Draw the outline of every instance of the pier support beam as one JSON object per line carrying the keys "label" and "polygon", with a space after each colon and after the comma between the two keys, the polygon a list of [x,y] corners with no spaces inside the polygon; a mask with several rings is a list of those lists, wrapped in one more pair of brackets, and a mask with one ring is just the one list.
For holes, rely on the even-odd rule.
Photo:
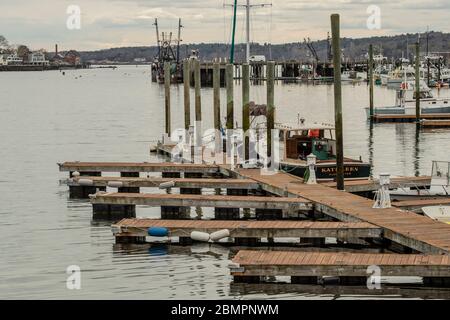
{"label": "pier support beam", "polygon": [[233,279],[234,283],[260,283],[261,281],[261,277],[259,276],[233,276]]}
{"label": "pier support beam", "polygon": [[325,238],[300,238],[300,243],[303,244],[308,244],[315,247],[321,247],[325,245]]}
{"label": "pier support beam", "polygon": [[[101,172],[95,171],[81,171],[79,172],[80,176],[102,176]],[[69,177],[71,178],[73,177],[73,173],[75,172],[71,171],[70,170]]]}
{"label": "pier support beam", "polygon": [[234,238],[234,241],[235,245],[240,246],[257,246],[261,241],[261,239],[259,238],[245,238],[242,237],[238,238]]}
{"label": "pier support beam", "polygon": [[318,277],[316,276],[291,276],[291,283],[294,284],[311,284],[316,285],[318,282]]}
{"label": "pier support beam", "polygon": [[446,287],[446,288],[450,287],[450,277],[424,277],[423,279],[423,283],[425,286],[434,287]]}
{"label": "pier support beam", "polygon": [[342,285],[358,285],[356,286],[362,285],[366,285],[367,283],[367,277],[363,276],[340,276],[339,279],[339,284]]}
{"label": "pier support beam", "polygon": [[[202,194],[202,189],[200,188],[180,188],[180,194]],[[184,178],[188,179],[189,178],[193,178],[197,179],[199,178],[203,178],[203,174],[194,172],[195,173],[189,172],[185,172],[184,174]]]}
{"label": "pier support beam", "polygon": [[283,217],[283,210],[279,209],[255,209],[256,219],[259,220],[281,220]]}
{"label": "pier support beam", "polygon": [[118,237],[115,237],[115,242],[118,244],[145,244],[146,242],[146,237],[135,237],[122,236]]}
{"label": "pier support beam", "polygon": [[[119,187],[118,190],[119,193],[138,193],[140,192],[140,188],[138,187]],[[139,177],[139,172],[121,172],[121,177]]]}
{"label": "pier support beam", "polygon": [[239,208],[217,208],[217,207],[214,209],[215,213],[215,219],[218,220],[235,220],[239,219],[240,213],[240,212]]}
{"label": "pier support beam", "polygon": [[93,218],[103,220],[112,220],[126,218],[136,218],[136,210],[135,205],[127,205],[105,204],[93,204]]}
{"label": "pier support beam", "polygon": [[161,206],[161,218],[167,220],[186,220],[190,218],[190,207],[169,206]]}
{"label": "pier support beam", "polygon": [[178,172],[162,172],[162,178],[180,178],[181,176],[182,175]]}

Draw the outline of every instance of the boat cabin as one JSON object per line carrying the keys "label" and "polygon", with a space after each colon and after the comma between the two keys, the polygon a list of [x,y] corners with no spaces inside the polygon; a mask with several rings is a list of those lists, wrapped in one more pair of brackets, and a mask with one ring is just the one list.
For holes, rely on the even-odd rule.
{"label": "boat cabin", "polygon": [[284,148],[284,159],[306,160],[307,156],[312,153],[316,156],[318,161],[323,160],[336,159],[336,145],[334,128],[312,127],[310,128],[288,129],[282,130],[285,147]]}

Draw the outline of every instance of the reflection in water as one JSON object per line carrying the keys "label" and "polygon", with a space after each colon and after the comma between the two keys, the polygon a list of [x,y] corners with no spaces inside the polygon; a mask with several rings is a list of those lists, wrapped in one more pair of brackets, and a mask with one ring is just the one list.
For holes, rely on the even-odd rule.
{"label": "reflection in water", "polygon": [[370,121],[369,122],[369,134],[368,145],[369,155],[370,173],[370,178],[373,178],[373,168],[374,162],[373,158],[374,154],[373,139],[373,130],[374,124],[372,120]]}
{"label": "reflection in water", "polygon": [[[22,72],[0,73],[0,126],[7,134],[0,139],[1,160],[0,175],[1,213],[0,228],[0,296],[13,299],[57,299],[118,299],[218,298],[236,296],[230,294],[229,260],[238,249],[211,245],[208,251],[193,253],[191,247],[134,245],[113,245],[114,239],[108,221],[92,221],[92,207],[88,201],[69,200],[67,186],[57,183],[61,179],[67,179],[67,173],[59,173],[56,163],[66,161],[164,161],[155,155],[149,155],[148,148],[159,140],[164,129],[164,113],[159,111],[164,104],[164,87],[151,82],[149,67],[121,66],[116,69],[97,69],[69,70],[64,77],[58,72]],[[351,157],[369,159],[373,166],[373,176],[385,171],[395,175],[412,175],[431,171],[431,160],[449,161],[450,130],[423,131],[415,141],[414,124],[374,124],[368,129],[364,108],[368,100],[368,86],[348,85],[342,85],[345,153]],[[333,85],[286,84],[278,81],[275,87],[276,121],[282,123],[297,122],[297,113],[308,122],[321,122],[334,123],[333,100]],[[172,86],[173,128],[184,128],[182,86]],[[68,291],[65,285],[66,267],[73,264],[80,265],[82,272],[82,290]],[[203,88],[202,97],[206,107],[201,111],[205,128],[213,128],[213,88]],[[379,86],[374,88],[377,105],[392,105],[395,99],[395,91]],[[265,82],[250,89],[250,99],[258,104],[264,104],[266,99]],[[242,120],[241,85],[235,84],[235,111],[237,123]],[[160,209],[141,206],[137,208],[137,217],[160,218]],[[295,298],[306,298],[317,295],[312,287],[310,293],[288,293]],[[211,208],[203,208],[203,219],[215,216]],[[222,101],[226,100],[226,89],[221,88]],[[221,120],[226,117],[226,108],[221,108]],[[449,95],[449,90],[441,90],[441,95]],[[142,192],[160,192],[150,188]],[[46,95],[48,88],[52,88],[52,95]],[[15,240],[19,232],[20,242]]]}
{"label": "reflection in water", "polygon": [[414,149],[414,168],[415,176],[418,177],[420,176],[420,148],[419,144],[420,140],[420,123],[416,123],[415,128],[415,140]]}

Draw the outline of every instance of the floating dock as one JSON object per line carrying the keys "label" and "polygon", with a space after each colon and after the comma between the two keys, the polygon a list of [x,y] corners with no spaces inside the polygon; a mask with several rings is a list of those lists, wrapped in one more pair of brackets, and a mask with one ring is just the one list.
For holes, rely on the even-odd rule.
{"label": "floating dock", "polygon": [[272,175],[261,175],[258,169],[240,169],[235,172],[241,178],[252,179],[260,183],[263,190],[279,195],[293,197],[298,196],[313,202],[315,210],[341,221],[365,221],[382,228],[384,237],[394,242],[423,253],[448,254],[450,250],[450,225],[435,221],[429,218],[396,208],[374,209],[372,200],[355,195],[319,184],[310,185],[300,182],[295,176],[280,172]]}
{"label": "floating dock", "polygon": [[243,221],[209,220],[166,220],[144,219],[124,219],[112,225],[116,239],[120,242],[118,238],[143,237],[148,236],[148,229],[153,227],[166,228],[168,232],[169,237],[175,236],[176,237],[189,238],[191,232],[196,231],[211,233],[226,229],[230,232],[230,238],[255,238],[259,240],[262,238],[272,239],[277,238],[302,238],[323,239],[326,237],[335,237],[343,240],[347,239],[364,238],[377,238],[381,237],[382,232],[380,228],[364,222],[349,223],[345,222],[295,221]]}
{"label": "floating dock", "polygon": [[449,128],[450,126],[450,119],[448,120],[422,120],[420,123],[422,127],[427,128]]}
{"label": "floating dock", "polygon": [[235,282],[259,282],[261,277],[274,276],[291,276],[291,283],[318,283],[318,277],[338,277],[341,284],[367,284],[368,268],[372,266],[378,266],[383,276],[410,277],[422,277],[425,285],[450,286],[450,257],[446,255],[389,254],[349,253],[312,252],[292,251],[263,251],[241,250],[232,260],[236,265],[231,268],[231,273],[234,277]]}
{"label": "floating dock", "polygon": [[[416,115],[414,114],[404,115],[406,114],[394,114],[390,115],[384,114],[375,114],[372,118],[374,122],[378,123],[385,122],[416,122]],[[434,113],[430,114],[421,114],[420,117],[421,120],[446,120],[450,121],[450,114],[446,113]]]}

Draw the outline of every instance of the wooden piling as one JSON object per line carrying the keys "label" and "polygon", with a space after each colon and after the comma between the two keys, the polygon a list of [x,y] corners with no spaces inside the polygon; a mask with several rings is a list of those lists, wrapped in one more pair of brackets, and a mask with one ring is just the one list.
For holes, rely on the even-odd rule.
{"label": "wooden piling", "polygon": [[335,115],[336,144],[336,155],[337,173],[336,177],[337,187],[338,190],[344,190],[344,174],[343,139],[342,109],[341,77],[341,59],[340,36],[340,19],[339,14],[332,14],[331,17],[332,39],[333,54],[334,74],[334,93]]}
{"label": "wooden piling", "polygon": [[269,61],[267,65],[266,73],[267,85],[267,156],[268,158],[272,156],[272,131],[274,128],[274,110],[275,106],[274,105],[274,70],[275,62]]}
{"label": "wooden piling", "polygon": [[194,75],[195,89],[195,121],[197,122],[201,122],[202,118],[201,117],[201,81],[200,66],[200,62],[196,60],[195,65]]}
{"label": "wooden piling", "polygon": [[233,65],[231,64],[227,64],[226,67],[226,80],[227,102],[227,114],[226,125],[227,129],[233,129],[234,127],[234,92],[233,88],[234,84],[233,69]]}
{"label": "wooden piling", "polygon": [[184,60],[183,63],[183,73],[184,95],[184,116],[185,130],[188,131],[190,126],[190,65],[189,60]]}
{"label": "wooden piling", "polygon": [[220,118],[220,64],[216,62],[213,67],[213,103],[214,107],[213,111],[214,121],[214,127],[216,130],[220,130],[221,125]]}
{"label": "wooden piling", "polygon": [[416,51],[415,64],[415,90],[416,100],[416,122],[419,123],[420,121],[420,68],[419,70],[420,64],[420,51],[419,42],[417,42],[415,46]]}
{"label": "wooden piling", "polygon": [[250,127],[250,112],[249,108],[250,98],[250,68],[249,64],[242,64],[242,105],[243,103],[242,115],[243,119],[242,120],[245,139],[244,147],[245,151],[244,156],[244,160],[249,160],[249,140],[248,131]]}
{"label": "wooden piling", "polygon": [[170,120],[171,115],[170,106],[170,85],[171,81],[170,64],[169,62],[165,62],[164,65],[164,73],[165,93],[165,133],[170,136],[171,128]]}
{"label": "wooden piling", "polygon": [[369,100],[370,116],[371,121],[374,114],[374,90],[373,71],[373,46],[371,43],[369,46],[369,67],[368,71],[369,79]]}

